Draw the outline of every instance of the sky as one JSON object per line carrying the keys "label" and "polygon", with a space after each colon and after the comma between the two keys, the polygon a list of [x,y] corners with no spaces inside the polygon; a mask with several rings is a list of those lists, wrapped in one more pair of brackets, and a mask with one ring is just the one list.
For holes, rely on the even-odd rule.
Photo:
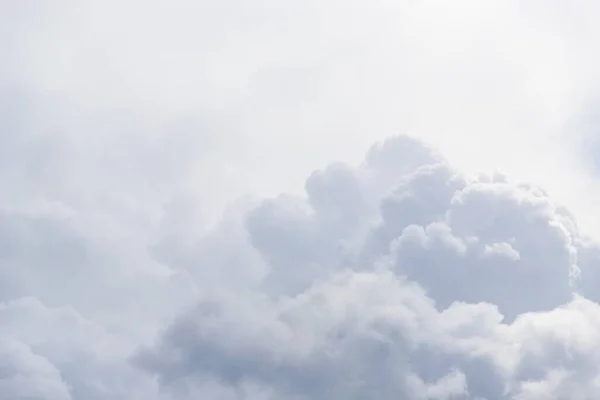
{"label": "sky", "polygon": [[142,0],[0,0],[0,329],[0,400],[208,399],[225,400],[392,399],[427,400],[592,400],[600,396],[600,298],[596,289],[600,283],[600,148],[597,105],[600,101],[599,4],[593,1],[441,0],[172,1]]}

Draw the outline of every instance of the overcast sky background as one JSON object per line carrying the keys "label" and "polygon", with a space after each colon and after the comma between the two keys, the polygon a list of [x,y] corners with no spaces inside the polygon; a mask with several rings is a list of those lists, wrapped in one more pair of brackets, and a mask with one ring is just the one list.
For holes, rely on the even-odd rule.
{"label": "overcast sky background", "polygon": [[359,0],[283,1],[0,0],[0,400],[29,399],[392,399],[595,399],[600,394],[599,307],[594,287],[600,284],[600,143],[598,139],[600,91],[600,4],[594,1]]}

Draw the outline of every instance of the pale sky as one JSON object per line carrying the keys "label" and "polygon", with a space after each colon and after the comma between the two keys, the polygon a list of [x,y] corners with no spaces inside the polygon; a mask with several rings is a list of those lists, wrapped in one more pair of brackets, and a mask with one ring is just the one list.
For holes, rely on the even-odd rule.
{"label": "pale sky", "polygon": [[440,0],[252,0],[103,0],[0,0],[0,400],[29,399],[255,399],[512,399],[516,400],[596,398],[600,395],[597,286],[600,275],[600,145],[598,138],[600,91],[600,3],[594,1]]}
{"label": "pale sky", "polygon": [[596,101],[597,74],[595,2],[501,1],[311,1],[299,2],[226,0],[211,4],[201,1],[42,1],[3,2],[5,56],[3,82],[22,96],[38,114],[35,120],[83,143],[98,140],[108,147],[126,132],[134,141],[159,136],[185,135],[177,141],[188,150],[175,158],[189,158],[194,167],[185,170],[196,187],[207,181],[214,201],[204,198],[215,206],[247,192],[275,194],[283,190],[299,190],[307,173],[334,160],[357,162],[368,145],[389,135],[404,133],[427,140],[463,169],[503,170],[516,179],[529,179],[548,188],[559,198],[589,209],[591,205],[580,198],[598,185],[590,177],[591,156],[581,145],[590,129],[581,129]]}

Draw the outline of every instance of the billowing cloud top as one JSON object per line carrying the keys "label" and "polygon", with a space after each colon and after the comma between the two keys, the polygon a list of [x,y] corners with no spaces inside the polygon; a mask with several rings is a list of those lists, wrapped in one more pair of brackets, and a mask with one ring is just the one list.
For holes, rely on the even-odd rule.
{"label": "billowing cloud top", "polygon": [[183,201],[163,209],[157,231],[134,238],[124,226],[142,222],[120,219],[121,207],[101,225],[102,216],[86,215],[99,229],[91,232],[74,213],[51,204],[33,209],[4,208],[0,219],[0,399],[78,400],[101,399],[221,399],[225,400],[310,399],[450,399],[481,400],[596,399],[600,394],[600,309],[598,292],[600,247],[580,234],[571,214],[553,202],[542,189],[495,174],[468,175],[455,170],[440,154],[414,138],[399,135],[372,146],[361,165],[332,164],[307,178],[304,196],[282,195],[268,200],[244,202],[232,207],[214,229],[192,235],[194,204]]}

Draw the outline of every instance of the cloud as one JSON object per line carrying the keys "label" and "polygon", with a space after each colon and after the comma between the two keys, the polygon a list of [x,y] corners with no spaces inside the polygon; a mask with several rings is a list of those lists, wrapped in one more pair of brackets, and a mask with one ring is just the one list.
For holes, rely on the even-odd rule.
{"label": "cloud", "polygon": [[50,208],[31,213],[6,211],[1,221],[3,302],[0,312],[6,369],[1,381],[8,395],[66,399],[143,398],[147,399],[194,398],[200,396],[228,399],[408,398],[413,399],[560,399],[577,389],[587,399],[599,393],[595,332],[600,310],[596,300],[598,244],[580,234],[573,217],[536,186],[512,181],[504,175],[467,175],[456,170],[432,148],[409,136],[396,136],[373,146],[359,166],[335,163],[308,176],[305,196],[281,195],[273,199],[245,201],[231,207],[219,225],[203,233],[190,234],[184,216],[193,215],[194,205],[182,199],[166,209],[151,242],[120,242],[78,226],[72,211]]}
{"label": "cloud", "polygon": [[[596,229],[596,168],[590,175],[594,131],[598,65],[596,3],[493,1],[317,1],[293,2],[228,0],[213,4],[188,0],[161,1],[28,1],[0,3],[0,172],[0,399],[306,399],[310,398],[507,399],[598,398],[597,315],[600,245],[574,222]],[[383,139],[393,131],[415,134]],[[473,173],[498,168],[509,173]],[[540,183],[546,191],[523,181]]]}
{"label": "cloud", "polygon": [[0,307],[0,323],[2,327],[2,373],[0,377],[1,398],[6,399],[107,399],[152,398],[156,392],[152,380],[128,364],[127,355],[131,345],[124,337],[112,333],[106,327],[84,318],[72,307],[49,308],[34,298],[29,297],[2,303]]}
{"label": "cloud", "polygon": [[18,342],[3,339],[0,345],[0,353],[2,362],[0,372],[0,398],[7,400],[13,398],[64,400],[71,399],[69,389],[62,379],[60,371],[43,357],[33,354],[28,347]]}
{"label": "cloud", "polygon": [[223,399],[335,399],[339,398],[480,399],[560,399],[576,390],[586,399],[599,394],[595,332],[600,313],[595,286],[600,246],[580,233],[572,216],[538,187],[497,174],[463,174],[432,148],[411,136],[395,136],[372,146],[357,166],[337,162],[309,175],[303,196],[284,194],[271,199],[242,201],[230,207],[219,224],[206,231],[190,229],[196,221],[194,199],[176,198],[165,208],[154,232],[134,241],[135,228],[94,231],[82,224],[75,211],[55,206],[29,210],[6,209],[0,221],[2,292],[0,314],[2,349],[6,354],[1,383],[8,396],[68,399],[180,399],[204,397]]}
{"label": "cloud", "polygon": [[[588,283],[596,265],[586,258],[597,250],[580,235],[572,217],[548,198],[544,191],[526,183],[514,183],[501,174],[470,176],[459,173],[426,146],[404,135],[374,146],[361,166],[353,167],[335,163],[307,179],[307,197],[283,196],[260,203],[245,215],[250,242],[266,263],[266,277],[258,286],[254,281],[244,290],[205,291],[197,305],[171,325],[157,345],[136,355],[137,365],[157,375],[162,387],[178,393],[193,393],[194,383],[212,381],[238,392],[238,398],[255,398],[245,393],[248,387],[268,388],[260,398],[321,399],[339,398],[482,399],[560,399],[577,389],[583,399],[598,394],[593,334],[598,304],[581,296],[594,295]],[[237,265],[241,272],[245,266],[242,260]]]}

